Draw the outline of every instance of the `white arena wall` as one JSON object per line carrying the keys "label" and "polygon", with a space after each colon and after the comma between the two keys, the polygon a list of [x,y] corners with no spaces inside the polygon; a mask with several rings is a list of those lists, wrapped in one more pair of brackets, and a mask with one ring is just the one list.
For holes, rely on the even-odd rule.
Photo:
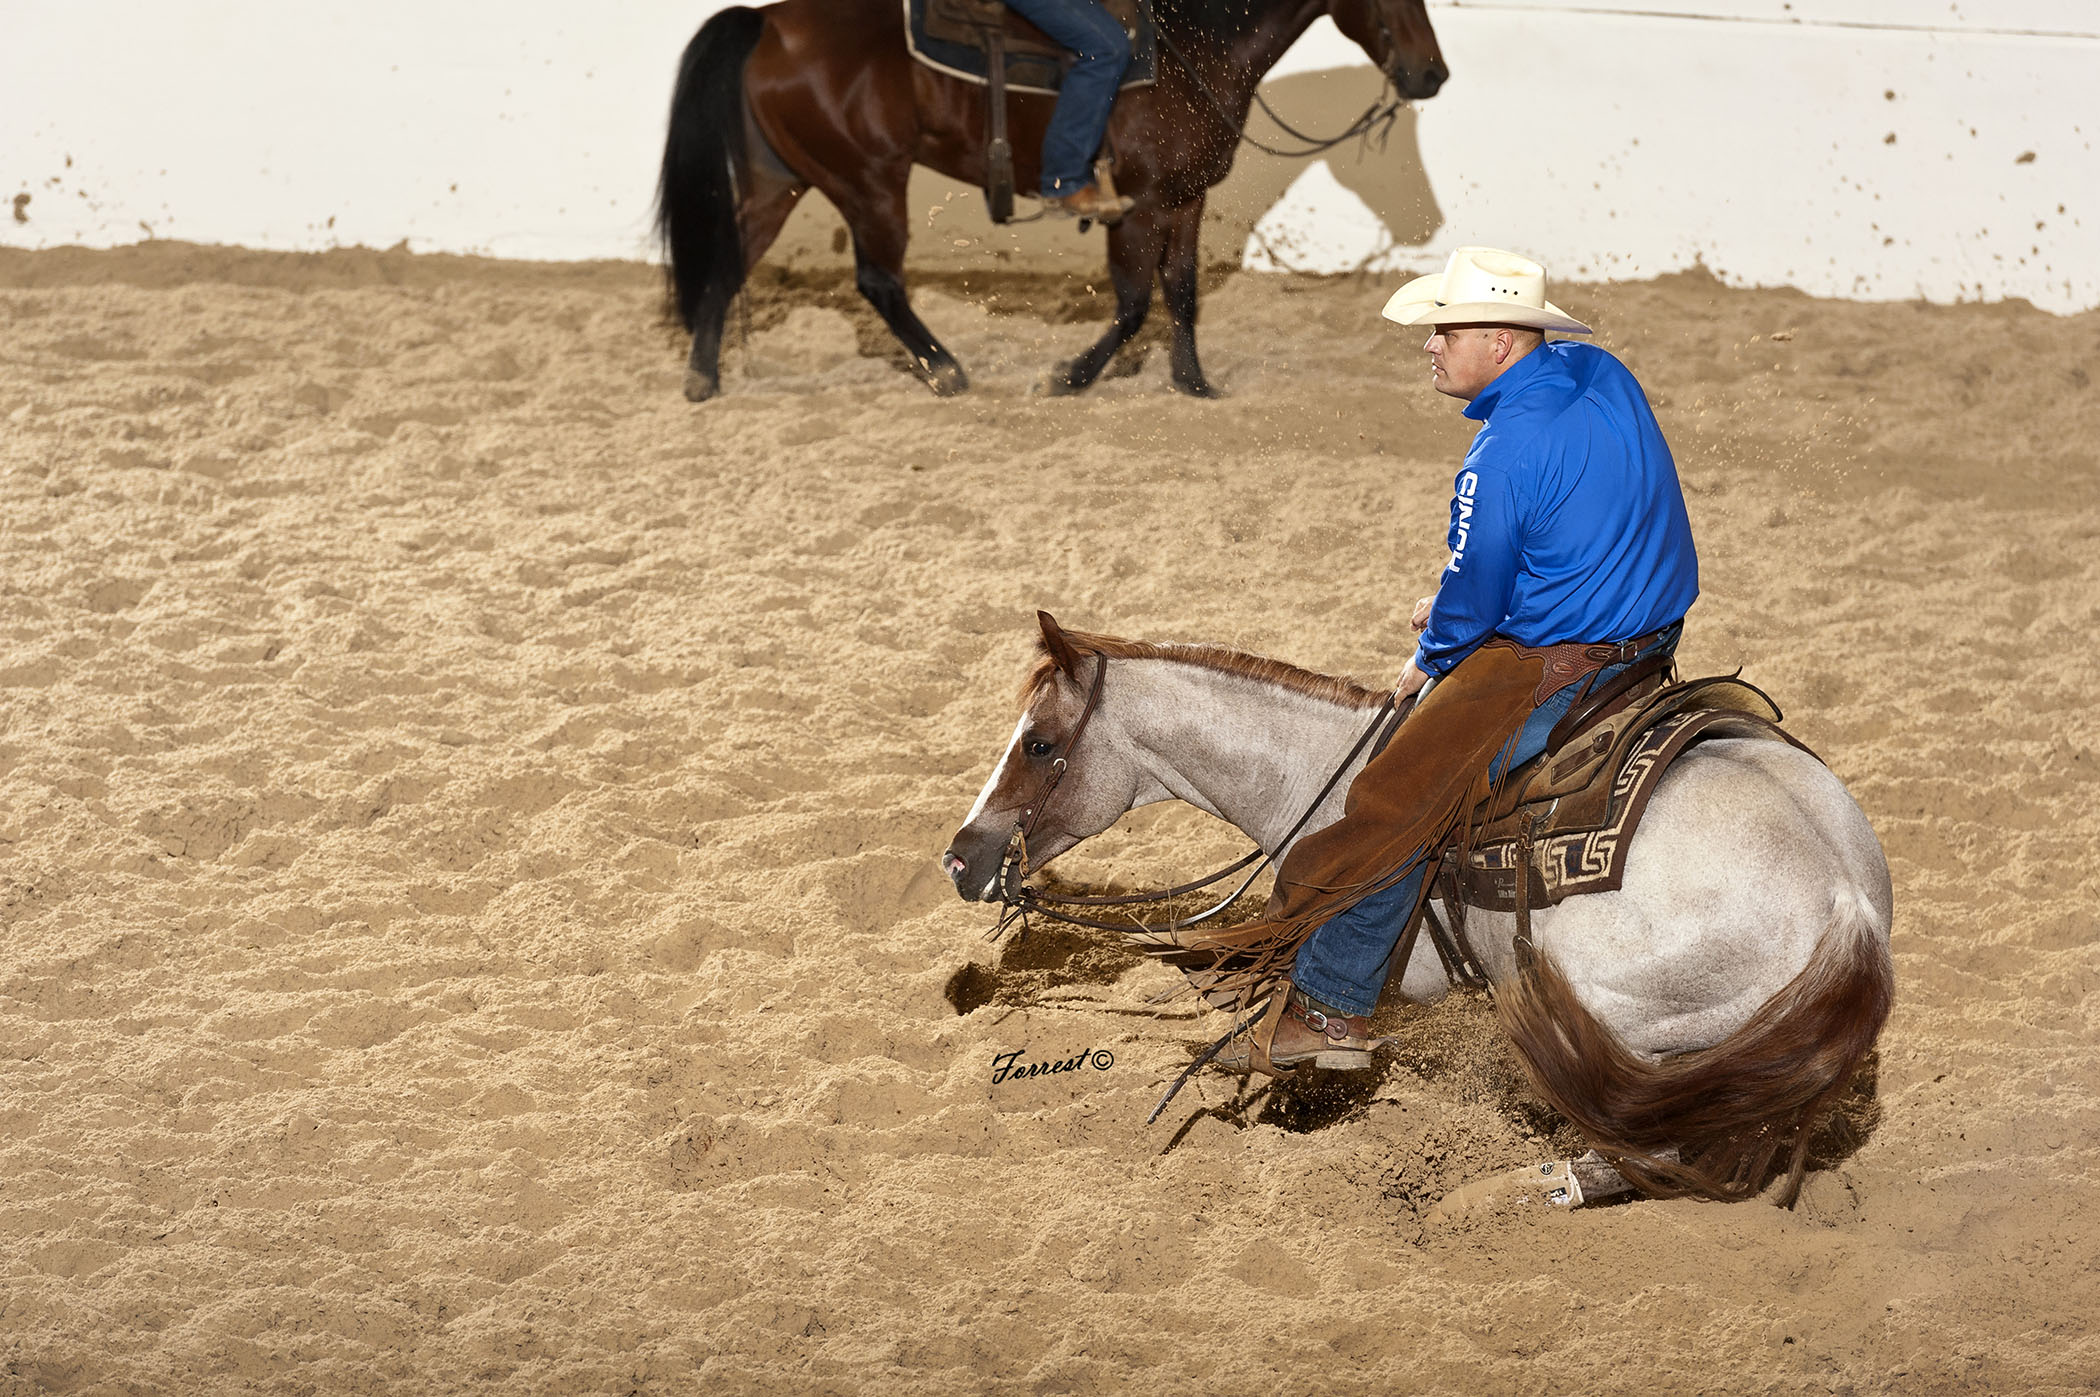
{"label": "white arena wall", "polygon": [[[1818,295],[1946,300],[2022,297],[2061,313],[2100,305],[2100,160],[2100,2],[2060,0],[1432,0],[1453,78],[1442,95],[1407,114],[1382,152],[1345,147],[1322,161],[1285,161],[1248,152],[1213,202],[1209,254],[1260,269],[1395,272],[1433,266],[1458,243],[1489,242],[1525,249],[1573,279],[1640,278],[1702,264],[1734,285],[1791,285]],[[357,244],[545,259],[649,257],[648,211],[672,71],[683,42],[717,4],[641,1],[590,10],[530,0],[313,8],[218,0],[164,6],[80,0],[14,7],[0,63],[0,247],[111,246],[156,237],[290,250]],[[1098,240],[1065,227],[992,230],[974,193],[924,173],[914,188],[917,266],[1099,266]],[[1278,69],[1272,100],[1302,127],[1339,129],[1377,87],[1359,52],[1322,22]],[[835,262],[835,216],[814,197],[795,215],[776,257]]]}

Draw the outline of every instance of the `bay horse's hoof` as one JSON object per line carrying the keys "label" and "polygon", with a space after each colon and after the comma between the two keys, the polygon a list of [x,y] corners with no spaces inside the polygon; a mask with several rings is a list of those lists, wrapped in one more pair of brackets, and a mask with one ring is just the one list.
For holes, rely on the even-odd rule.
{"label": "bay horse's hoof", "polygon": [[684,396],[688,401],[696,403],[707,401],[717,394],[719,387],[718,380],[702,373],[696,369],[688,368],[683,381]]}
{"label": "bay horse's hoof", "polygon": [[1190,380],[1175,378],[1172,383],[1176,390],[1191,397],[1209,400],[1220,400],[1227,396],[1223,391],[1217,388],[1205,379],[1198,377]]}
{"label": "bay horse's hoof", "polygon": [[969,384],[968,377],[960,365],[951,361],[947,363],[919,367],[920,376],[938,397],[952,397],[967,391]]}

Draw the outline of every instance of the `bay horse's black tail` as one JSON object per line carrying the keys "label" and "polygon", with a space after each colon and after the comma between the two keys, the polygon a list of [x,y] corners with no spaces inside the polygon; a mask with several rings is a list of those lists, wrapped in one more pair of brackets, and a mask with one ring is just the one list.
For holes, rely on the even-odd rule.
{"label": "bay horse's black tail", "polygon": [[668,300],[687,331],[696,329],[702,303],[713,298],[726,307],[744,278],[743,251],[739,230],[737,186],[745,159],[743,132],[743,67],[762,34],[766,18],[755,9],[734,6],[709,17],[685,49],[674,89],[658,191],[656,225],[665,256]]}

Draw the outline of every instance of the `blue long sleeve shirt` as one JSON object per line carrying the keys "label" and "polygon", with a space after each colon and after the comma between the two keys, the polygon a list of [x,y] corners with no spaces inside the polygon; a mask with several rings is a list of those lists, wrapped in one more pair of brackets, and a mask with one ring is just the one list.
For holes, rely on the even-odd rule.
{"label": "blue long sleeve shirt", "polygon": [[1682,618],[1698,594],[1697,563],[1684,498],[1670,452],[1639,383],[1617,358],[1590,343],[1556,341],[1543,344],[1508,369],[1463,410],[1483,424],[1455,479],[1448,538],[1451,555],[1413,663],[1428,674],[1442,677],[1493,635],[1534,646],[1633,639]]}

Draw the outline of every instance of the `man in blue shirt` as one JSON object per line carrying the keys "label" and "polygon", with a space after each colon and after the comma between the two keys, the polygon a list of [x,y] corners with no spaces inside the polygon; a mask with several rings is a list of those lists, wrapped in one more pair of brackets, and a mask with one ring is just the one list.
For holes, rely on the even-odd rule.
{"label": "man in blue shirt", "polygon": [[[1418,279],[1394,294],[1383,315],[1399,324],[1427,327],[1432,383],[1438,391],[1466,402],[1465,415],[1483,424],[1455,479],[1448,535],[1450,558],[1435,594],[1416,603],[1412,623],[1422,637],[1394,692],[1404,700],[1453,675],[1491,639],[1539,663],[1540,683],[1516,703],[1531,710],[1490,766],[1496,776],[1543,751],[1548,733],[1580,695],[1636,662],[1675,650],[1683,616],[1697,595],[1697,566],[1684,499],[1668,448],[1640,386],[1621,362],[1596,346],[1543,339],[1547,330],[1587,334],[1589,329],[1545,300],[1543,267],[1505,251],[1468,247],[1454,252],[1443,274]],[[1219,1059],[1232,1070],[1284,1070],[1306,1061],[1341,1069],[1371,1067],[1369,1023],[1427,871],[1426,848],[1417,847],[1406,874],[1320,923],[1297,950],[1287,991],[1274,996],[1252,1033]],[[1358,801],[1362,777],[1342,821],[1319,837],[1346,849],[1352,820],[1373,818],[1373,800]],[[1439,754],[1409,753],[1414,780]],[[1358,869],[1367,883],[1385,882],[1389,870]]]}

